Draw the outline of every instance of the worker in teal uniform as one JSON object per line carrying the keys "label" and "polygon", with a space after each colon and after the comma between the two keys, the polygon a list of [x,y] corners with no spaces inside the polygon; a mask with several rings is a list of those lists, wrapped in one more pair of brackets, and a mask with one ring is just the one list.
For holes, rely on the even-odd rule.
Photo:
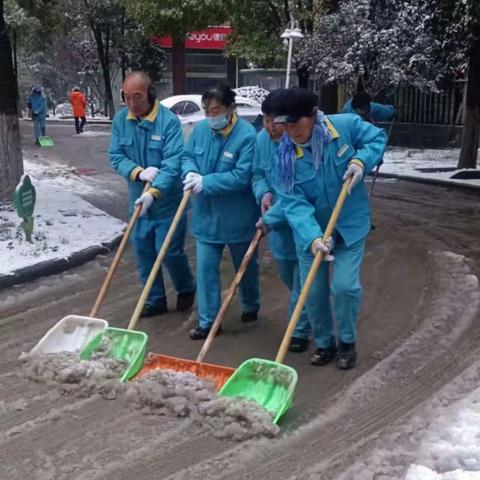
{"label": "worker in teal uniform", "polygon": [[[263,124],[263,129],[257,134],[254,165],[252,184],[253,191],[263,214],[270,210],[276,203],[276,196],[274,191],[272,174],[275,167],[275,158],[277,147],[284,132],[283,125],[273,123],[272,104],[277,96],[282,94],[280,89],[272,92],[266,97],[262,104]],[[275,226],[271,230],[268,235],[269,248],[275,260],[280,277],[291,293],[289,305],[288,316],[290,317],[297,301],[301,288],[300,273],[293,235],[291,230],[282,211],[279,209]],[[304,309],[293,334],[289,347],[291,352],[302,352],[308,349],[311,329],[305,308]],[[273,209],[269,218],[273,219]]]}
{"label": "worker in teal uniform", "polygon": [[[207,118],[196,125],[185,148],[182,165],[185,190],[192,189],[194,194],[192,205],[191,232],[196,239],[198,308],[200,324],[189,333],[192,340],[201,340],[207,337],[221,304],[221,282],[219,268],[224,248],[228,245],[236,271],[239,266],[255,233],[255,225],[259,212],[251,187],[252,166],[255,146],[255,129],[235,113],[235,94],[226,84],[205,91],[202,97],[202,104]],[[240,298],[243,305],[242,322],[247,323],[257,321],[260,306],[258,261],[255,254],[248,267],[240,285]]]}
{"label": "worker in teal uniform", "polygon": [[34,126],[34,135],[36,144],[39,145],[39,138],[46,136],[46,119],[48,111],[46,97],[42,93],[42,87],[38,85],[33,88],[27,100],[27,104],[29,111],[29,115],[31,116]]}
{"label": "worker in teal uniform", "polygon": [[[272,109],[275,113],[274,123],[283,124],[285,131],[277,150],[275,177],[275,188],[282,210],[293,230],[299,259],[301,277],[304,284],[316,253],[322,250],[331,262],[323,262],[310,290],[306,306],[317,348],[310,359],[313,365],[325,365],[336,360],[337,367],[342,369],[352,368],[356,363],[357,321],[362,300],[362,289],[360,281],[360,269],[365,249],[365,239],[370,230],[370,206],[363,177],[380,161],[386,145],[386,132],[362,120],[358,115],[346,114],[326,116],[317,109],[317,98],[312,92],[299,88],[290,88],[276,98]],[[332,237],[324,242],[322,237],[344,181],[351,178],[348,196],[341,213]],[[274,224],[267,210],[258,226]],[[335,336],[330,298],[332,296],[338,332]],[[328,277],[333,262],[332,277]]]}
{"label": "worker in teal uniform", "polygon": [[[182,197],[181,164],[183,145],[181,125],[175,115],[157,101],[155,89],[147,75],[142,72],[133,72],[126,77],[123,86],[123,97],[127,107],[119,111],[113,119],[109,156],[113,169],[128,181],[129,195],[129,215],[133,212],[134,206],[141,205],[141,215],[132,233],[132,241],[142,282],[146,282]],[[165,263],[177,293],[177,311],[186,311],[192,307],[195,294],[195,283],[184,248],[184,243],[188,217],[184,214],[180,221],[165,259]],[[152,287],[140,317],[148,317],[169,312],[162,270],[160,270]],[[150,184],[148,191],[142,193],[146,182]]]}
{"label": "worker in teal uniform", "polygon": [[379,122],[384,122],[391,121],[395,115],[396,111],[395,107],[393,105],[383,104],[371,101],[371,96],[366,92],[359,92],[352,99],[347,101],[342,109],[342,113],[351,113],[359,115],[364,120],[372,123]]}

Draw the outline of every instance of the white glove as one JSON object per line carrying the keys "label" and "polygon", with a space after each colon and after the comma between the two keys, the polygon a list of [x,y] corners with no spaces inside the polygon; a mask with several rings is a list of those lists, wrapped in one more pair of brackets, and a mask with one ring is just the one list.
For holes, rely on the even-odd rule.
{"label": "white glove", "polygon": [[261,211],[262,215],[266,213],[271,207],[273,202],[273,194],[270,192],[266,192],[263,196],[261,200]]}
{"label": "white glove", "polygon": [[155,167],[146,167],[139,175],[139,179],[145,182],[152,183],[154,180],[159,171],[159,169]]}
{"label": "white glove", "polygon": [[263,233],[263,235],[267,235],[268,234],[270,229],[269,228],[267,224],[265,224],[262,217],[260,217],[255,225],[255,226],[257,229],[261,229]]}
{"label": "white glove", "polygon": [[203,176],[197,173],[193,172],[189,172],[183,181],[184,187],[183,189],[184,191],[192,189],[194,193],[198,194],[202,191],[203,187]]}
{"label": "white glove", "polygon": [[148,210],[152,204],[154,200],[154,198],[152,194],[147,192],[141,195],[135,202],[135,206],[142,205],[140,216],[145,216]]}
{"label": "white glove", "polygon": [[324,243],[322,238],[318,238],[313,241],[311,245],[311,252],[315,257],[318,251],[323,252],[325,256],[324,260],[329,262],[334,260],[334,256],[330,255],[330,250],[331,252],[333,245],[333,241],[331,236]]}
{"label": "white glove", "polygon": [[356,163],[350,163],[343,177],[344,182],[347,178],[352,177],[348,190],[348,194],[350,194],[353,188],[362,180],[364,173],[364,169]]}

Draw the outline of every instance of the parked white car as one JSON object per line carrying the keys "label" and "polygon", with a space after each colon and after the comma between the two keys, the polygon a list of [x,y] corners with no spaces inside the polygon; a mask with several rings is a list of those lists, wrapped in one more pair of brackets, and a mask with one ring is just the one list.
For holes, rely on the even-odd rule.
{"label": "parked white car", "polygon": [[[202,96],[197,94],[192,94],[188,95],[177,95],[166,98],[160,101],[161,104],[168,108],[179,117],[185,117],[196,114],[203,114],[203,111],[201,101]],[[237,96],[235,100],[238,115],[242,117],[248,117],[248,119],[254,118],[261,113],[261,106],[256,101],[245,97]]]}
{"label": "parked white car", "polygon": [[63,103],[56,105],[55,112],[56,116],[63,119],[68,118],[73,118],[73,113],[71,104],[68,101],[67,103]]}
{"label": "parked white car", "polygon": [[[187,95],[179,95],[168,97],[160,101],[161,104],[177,115],[182,124],[184,139],[187,140],[195,124],[205,118],[205,115],[202,107],[201,100],[202,96],[197,94],[191,94]],[[235,101],[237,114],[241,117],[252,123],[257,119],[258,115],[261,115],[261,105],[254,100],[236,95]]]}

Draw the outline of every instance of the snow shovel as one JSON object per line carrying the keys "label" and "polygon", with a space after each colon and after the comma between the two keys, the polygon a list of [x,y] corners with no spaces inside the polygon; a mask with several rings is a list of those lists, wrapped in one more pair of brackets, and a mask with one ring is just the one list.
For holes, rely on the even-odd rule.
{"label": "snow shovel", "polygon": [[[111,283],[113,276],[117,269],[131,233],[141,211],[141,205],[135,208],[111,265],[108,271],[97,296],[95,303],[88,317],[83,316],[71,315],[63,318],[52,327],[33,348],[30,352],[40,354],[64,352],[81,352],[92,339],[100,332],[109,326],[105,320],[95,318]],[[144,189],[144,193],[151,186],[147,183]]]}
{"label": "snow shovel", "polygon": [[51,147],[55,146],[54,142],[52,138],[48,136],[39,136],[38,139],[39,145],[42,147]]}
{"label": "snow shovel", "polygon": [[[298,380],[297,372],[292,368],[283,364],[292,335],[299,319],[310,289],[324,256],[323,252],[319,251],[315,257],[279,348],[275,361],[256,358],[249,359],[242,363],[218,393],[222,396],[234,397],[239,396],[255,401],[272,414],[275,424],[279,421],[281,417],[289,408],[293,400],[294,391]],[[338,218],[348,193],[348,187],[351,180],[347,179],[344,183],[329,221],[323,237],[324,242],[332,235]]]}
{"label": "snow shovel", "polygon": [[203,362],[204,357],[210,348],[213,341],[226,313],[247,268],[257,248],[263,233],[261,229],[257,229],[254,237],[250,244],[239,268],[235,276],[207,337],[195,361],[158,354],[150,354],[144,367],[140,373],[142,375],[154,369],[168,369],[183,372],[190,372],[201,378],[212,382],[219,390],[236,370],[232,368]]}
{"label": "snow shovel", "polygon": [[[370,199],[373,195],[374,189],[376,181],[381,165],[381,164],[377,165],[374,174],[371,187],[369,194]],[[387,139],[386,146],[388,146],[389,141],[393,127],[395,123],[396,118],[394,116],[390,124],[387,136]],[[383,156],[382,158],[382,164],[383,162]]]}
{"label": "snow shovel", "polygon": [[137,324],[151,288],[161,266],[165,258],[178,225],[191,197],[191,189],[185,192],[163,242],[162,246],[159,252],[128,325],[127,329],[109,327],[96,335],[81,353],[81,359],[89,359],[94,352],[106,341],[110,345],[109,352],[112,357],[123,361],[127,364],[121,378],[122,382],[126,381],[136,375],[142,367],[144,362],[148,337],[144,332],[134,330]]}

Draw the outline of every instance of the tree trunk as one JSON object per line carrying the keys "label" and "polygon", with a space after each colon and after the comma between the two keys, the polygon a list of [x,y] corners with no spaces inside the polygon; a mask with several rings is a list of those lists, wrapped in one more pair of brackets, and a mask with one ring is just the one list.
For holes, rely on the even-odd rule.
{"label": "tree trunk", "polygon": [[473,44],[470,50],[469,61],[465,121],[462,133],[461,151],[458,164],[458,168],[476,168],[479,144],[480,124],[480,39],[476,39]]}
{"label": "tree trunk", "polygon": [[121,19],[121,68],[122,84],[125,80],[126,76],[126,64],[125,43],[125,14],[123,9],[122,8]]}
{"label": "tree trunk", "polygon": [[320,97],[321,101],[320,104],[320,108],[324,113],[329,114],[333,114],[338,113],[337,102],[337,98],[338,94],[337,89],[337,84],[330,84],[332,85],[322,86],[321,91]]}
{"label": "tree trunk", "polygon": [[305,89],[308,89],[309,85],[309,77],[310,75],[308,67],[303,66],[298,68],[297,67],[298,86]]}
{"label": "tree trunk", "polygon": [[105,85],[105,89],[107,98],[109,115],[110,120],[112,120],[114,116],[115,112],[115,108],[113,98],[113,93],[111,84],[110,69],[110,36],[111,32],[110,29],[110,25],[107,24],[107,28],[105,46],[104,66],[103,71]]}
{"label": "tree trunk", "polygon": [[11,46],[4,19],[4,0],[0,0],[0,116],[0,201],[12,201],[13,193],[23,173],[23,164],[20,143],[17,103],[17,94],[18,90],[13,66]]}
{"label": "tree trunk", "polygon": [[173,85],[173,95],[186,94],[186,69],[185,65],[186,61],[185,42],[183,36],[172,35],[173,42],[172,49],[172,63]]}
{"label": "tree trunk", "polygon": [[106,96],[105,107],[106,108],[105,115],[108,115],[110,119],[113,119],[115,112],[110,74],[110,60],[109,56],[110,40],[110,25],[106,24],[106,38],[104,43],[103,39],[101,26],[96,22],[94,13],[90,4],[87,0],[83,0],[85,7],[87,20],[93,34],[96,43],[99,59],[102,69],[102,75],[104,83]]}
{"label": "tree trunk", "polygon": [[12,30],[12,37],[13,43],[12,47],[13,51],[13,63],[14,75],[17,80],[18,78],[18,67],[17,46],[17,35],[16,30]]}
{"label": "tree trunk", "polygon": [[107,33],[105,43],[103,40],[101,31],[90,19],[90,25],[95,39],[100,62],[102,69],[102,75],[104,83],[106,99],[105,102],[105,115],[108,115],[112,120],[115,113],[115,108],[113,100],[113,95],[110,76],[109,47],[110,40],[109,35],[109,27],[107,27]]}

